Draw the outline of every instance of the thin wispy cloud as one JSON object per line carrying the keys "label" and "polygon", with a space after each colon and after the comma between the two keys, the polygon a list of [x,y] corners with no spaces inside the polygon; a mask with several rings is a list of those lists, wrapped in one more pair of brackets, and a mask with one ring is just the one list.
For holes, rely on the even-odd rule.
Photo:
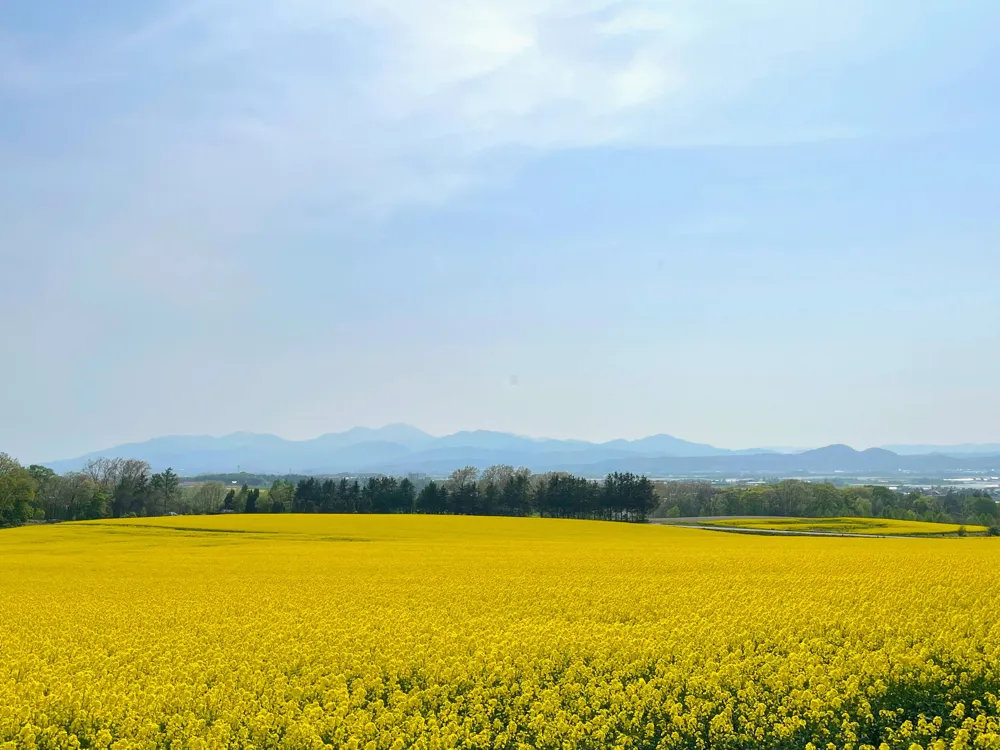
{"label": "thin wispy cloud", "polygon": [[[166,179],[179,164],[209,173],[205,159],[218,161],[217,171],[231,184],[231,162],[259,171],[264,183],[276,179],[280,190],[326,190],[335,198],[380,210],[411,202],[440,201],[483,178],[491,155],[506,148],[536,151],[614,145],[677,145],[753,137],[754,124],[734,122],[727,116],[776,69],[821,62],[834,50],[867,54],[867,25],[875,15],[865,4],[773,1],[750,8],[736,2],[710,9],[696,2],[661,3],[642,0],[543,0],[539,2],[500,0],[378,2],[197,0],[178,4],[127,29],[107,24],[81,32],[66,50],[45,50],[39,68],[50,81],[58,71],[96,95],[95,115],[105,119],[104,135],[142,159],[161,160]],[[844,125],[778,117],[788,139]],[[8,65],[7,77],[24,77],[24,61]]]}

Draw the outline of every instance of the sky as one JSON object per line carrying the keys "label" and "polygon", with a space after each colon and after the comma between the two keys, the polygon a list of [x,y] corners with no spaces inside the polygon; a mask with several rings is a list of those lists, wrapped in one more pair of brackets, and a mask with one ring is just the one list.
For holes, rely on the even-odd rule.
{"label": "sky", "polygon": [[0,4],[0,447],[26,461],[49,460],[161,435],[262,431],[302,439],[359,425],[408,422],[437,435],[472,428],[596,440],[664,433],[726,447],[1000,442],[1000,44],[1000,5],[992,0],[695,1],[691,0],[265,0],[57,1]]}

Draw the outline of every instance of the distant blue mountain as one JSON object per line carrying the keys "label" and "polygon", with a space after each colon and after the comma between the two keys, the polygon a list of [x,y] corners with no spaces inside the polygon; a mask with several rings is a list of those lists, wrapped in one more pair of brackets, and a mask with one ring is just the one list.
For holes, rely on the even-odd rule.
{"label": "distant blue mountain", "polygon": [[221,437],[193,436],[158,437],[145,442],[121,445],[68,460],[51,461],[47,465],[61,473],[78,470],[90,459],[119,456],[147,460],[155,471],[170,467],[184,476],[240,471],[280,474],[388,473],[397,474],[420,472],[441,476],[467,464],[482,468],[494,464],[522,465],[535,471],[564,470],[595,477],[611,471],[635,471],[657,476],[725,475],[870,474],[886,475],[1000,470],[1000,452],[948,455],[941,451],[925,455],[902,455],[879,447],[859,452],[843,444],[794,453],[782,453],[771,450],[729,450],[660,434],[636,440],[614,440],[603,443],[526,437],[502,432],[476,430],[435,437],[409,425],[395,424],[376,429],[359,427],[340,433],[329,433],[311,440],[291,441],[270,434],[236,433]]}
{"label": "distant blue mountain", "polygon": [[694,443],[682,440],[666,434],[659,434],[635,440],[615,440],[602,444],[604,447],[640,454],[655,454],[673,456],[723,455],[731,452],[727,450],[716,448],[710,445]]}
{"label": "distant blue mountain", "polygon": [[329,473],[376,470],[383,466],[411,466],[416,472],[429,465],[461,466],[485,462],[536,465],[568,461],[590,463],[634,456],[706,456],[729,455],[732,451],[686,441],[667,435],[657,435],[637,440],[614,440],[606,443],[526,437],[508,433],[482,430],[460,432],[436,438],[410,425],[393,424],[380,428],[355,427],[345,432],[326,434],[311,440],[291,441],[273,435],[242,432],[220,437],[194,436],[173,436],[117,446],[71,459],[51,461],[47,465],[59,472],[78,470],[89,460],[102,457],[126,456],[146,460],[157,470],[169,467],[182,474],[242,471],[277,473]]}
{"label": "distant blue mountain", "polygon": [[48,466],[59,472],[78,470],[90,459],[119,456],[137,458],[148,461],[155,470],[171,467],[180,474],[243,471],[272,473],[301,472],[331,466],[349,467],[367,465],[374,462],[392,461],[431,444],[436,438],[408,425],[391,425],[378,429],[357,427],[342,433],[331,433],[309,440],[297,441],[287,440],[273,435],[242,432],[220,437],[190,436],[172,436],[156,438],[140,443],[125,444],[72,459],[49,462]]}
{"label": "distant blue mountain", "polygon": [[952,445],[931,445],[911,444],[887,445],[882,447],[900,455],[943,454],[953,456],[965,456],[996,455],[1000,454],[1000,443],[991,443],[979,444],[968,443]]}

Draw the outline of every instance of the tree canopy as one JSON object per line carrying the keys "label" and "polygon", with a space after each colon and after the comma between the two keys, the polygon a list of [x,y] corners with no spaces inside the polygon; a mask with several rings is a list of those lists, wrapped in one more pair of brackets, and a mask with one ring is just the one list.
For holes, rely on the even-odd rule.
{"label": "tree canopy", "polygon": [[1000,512],[994,498],[984,490],[897,491],[885,486],[848,486],[790,480],[761,484],[714,485],[703,481],[656,482],[630,473],[613,473],[598,481],[562,472],[537,473],[507,465],[495,465],[481,471],[471,466],[460,468],[441,481],[422,476],[314,477],[277,477],[267,487],[251,486],[248,474],[231,475],[246,480],[237,488],[238,479],[183,482],[171,469],[153,474],[145,461],[107,457],[90,461],[81,471],[61,476],[44,466],[33,465],[26,468],[6,454],[0,454],[0,525],[14,525],[33,520],[75,520],[174,513],[278,513],[401,513],[526,516],[641,522],[651,517],[733,516],[876,517],[1000,526]]}

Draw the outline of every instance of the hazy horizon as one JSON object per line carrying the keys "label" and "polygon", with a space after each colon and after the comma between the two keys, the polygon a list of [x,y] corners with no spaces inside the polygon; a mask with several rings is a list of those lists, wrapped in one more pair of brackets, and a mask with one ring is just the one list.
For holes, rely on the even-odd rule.
{"label": "hazy horizon", "polygon": [[[29,462],[46,463],[70,459],[89,454],[107,451],[123,445],[139,445],[158,440],[197,438],[217,440],[229,437],[245,436],[275,437],[290,442],[309,442],[329,435],[340,434],[354,430],[365,430],[377,432],[394,428],[402,428],[419,431],[432,439],[438,439],[462,433],[495,432],[536,441],[555,440],[582,440],[550,435],[532,435],[521,432],[482,430],[477,428],[443,433],[434,433],[412,424],[397,422],[378,426],[356,425],[344,431],[328,431],[309,436],[293,438],[274,433],[243,430],[235,430],[218,434],[180,433],[149,436],[140,440],[121,441],[115,444],[92,447],[77,454],[42,458],[31,457]],[[631,437],[614,437],[603,440],[581,441],[595,445],[620,440],[633,441],[651,437],[668,436],[688,443],[709,445],[713,448],[734,451],[756,450],[789,453],[808,451],[843,443],[829,442],[809,446],[764,445],[759,444],[731,446],[711,441],[692,441],[681,435],[661,432]],[[914,444],[846,445],[860,452],[874,447],[893,450],[901,449],[904,454],[918,449],[922,452],[931,452],[947,448],[957,451],[963,448],[982,453],[982,448],[1000,444],[989,442],[972,443],[967,442],[951,444],[934,443]],[[392,438],[379,437],[392,443]]]}
{"label": "hazy horizon", "polygon": [[961,3],[858,2],[658,3],[645,0],[522,3],[497,0],[344,3],[177,0],[154,6],[109,0],[98,5],[17,3],[0,6],[0,317],[0,356],[6,364],[0,396],[0,449],[26,461],[49,460],[170,434],[271,433],[298,440],[363,424],[411,423],[438,435],[472,428],[596,441],[664,434],[721,447],[1000,443],[999,253],[1000,113],[991,94],[1000,86],[1000,5],[982,0]]}

